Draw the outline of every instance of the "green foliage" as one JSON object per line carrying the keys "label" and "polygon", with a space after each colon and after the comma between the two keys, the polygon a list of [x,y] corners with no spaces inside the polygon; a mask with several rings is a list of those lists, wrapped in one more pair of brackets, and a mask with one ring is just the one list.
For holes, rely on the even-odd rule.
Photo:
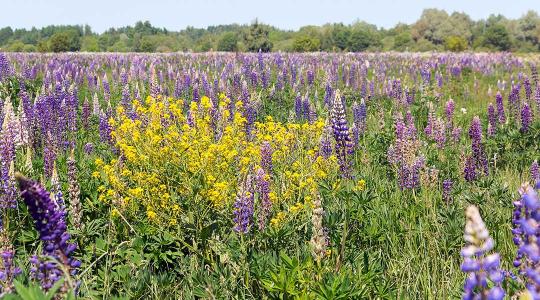
{"label": "green foliage", "polygon": [[247,46],[247,50],[251,52],[256,52],[260,51],[265,52],[271,52],[273,45],[269,38],[269,30],[268,26],[259,23],[256,20],[249,28],[244,37],[245,45]]}
{"label": "green foliage", "polygon": [[355,52],[365,51],[367,49],[372,46],[375,46],[380,44],[375,34],[367,30],[363,29],[357,29],[353,30],[349,38],[348,45],[348,50]]}
{"label": "green foliage", "polygon": [[93,52],[97,52],[101,50],[100,49],[98,38],[95,36],[85,36],[84,38],[83,36],[82,42],[81,51]]}
{"label": "green foliage", "polygon": [[501,51],[505,51],[510,49],[511,45],[510,36],[507,30],[503,25],[499,24],[495,24],[488,27],[484,35],[484,45],[489,46]]}
{"label": "green foliage", "polygon": [[[531,10],[518,19],[507,19],[500,15],[491,15],[487,19],[474,21],[465,13],[454,12],[450,14],[443,10],[433,9],[425,9],[418,20],[411,24],[399,24],[389,29],[383,29],[364,22],[358,22],[348,25],[341,23],[333,23],[320,26],[305,26],[296,31],[282,30],[256,21],[249,25],[227,25],[209,26],[205,29],[191,27],[175,32],[153,26],[149,21],[139,21],[135,25],[110,29],[100,34],[95,34],[89,26],[47,26],[40,29],[14,29],[6,27],[0,29],[0,49],[7,51],[29,51],[35,49],[25,45],[34,45],[36,51],[108,51],[131,52],[207,51],[214,49],[221,51],[235,51],[268,52],[273,50],[286,51],[373,51],[378,50],[441,51],[445,50],[462,51],[470,47],[477,51],[494,50],[529,52],[540,51],[540,18],[537,12]],[[62,35],[50,40],[55,34],[68,33],[69,39]],[[54,48],[43,43],[53,43]],[[467,46],[463,49],[463,40]],[[447,45],[450,40],[452,45]]]}
{"label": "green foliage", "polygon": [[457,36],[451,36],[446,39],[445,44],[445,48],[450,51],[455,52],[459,52],[463,51],[467,49],[467,42],[464,38]]}
{"label": "green foliage", "polygon": [[227,51],[231,52],[239,50],[238,49],[238,39],[237,35],[233,32],[228,32],[224,34],[223,34],[221,38],[218,43],[217,50],[220,51]]}
{"label": "green foliage", "polygon": [[70,30],[70,31],[55,33],[49,40],[49,50],[53,52],[57,52],[76,51],[80,50],[81,45],[80,38],[76,32]]}
{"label": "green foliage", "polygon": [[298,37],[294,40],[293,47],[294,51],[299,52],[309,52],[318,51],[320,48],[320,40],[316,38],[312,38],[306,35],[307,36],[302,36]]}

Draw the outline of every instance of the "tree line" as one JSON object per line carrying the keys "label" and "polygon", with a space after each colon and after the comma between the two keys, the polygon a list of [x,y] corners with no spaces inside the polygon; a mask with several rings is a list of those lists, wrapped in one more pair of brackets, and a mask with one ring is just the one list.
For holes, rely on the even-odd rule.
{"label": "tree line", "polygon": [[360,21],[350,24],[336,23],[319,26],[305,26],[296,31],[280,29],[257,21],[242,25],[237,24],[210,26],[205,29],[191,27],[178,31],[170,31],[164,28],[157,28],[147,21],[139,21],[135,25],[118,28],[112,28],[100,34],[92,31],[89,25],[46,26],[40,29],[14,29],[6,27],[0,29],[0,50],[19,52],[55,52],[78,51],[99,52],[103,51],[122,52],[225,51],[294,51],[298,52],[331,51],[490,51],[540,52],[540,18],[537,12],[531,10],[518,19],[509,19],[501,15],[490,15],[487,19],[473,20],[465,13],[455,12],[448,14],[445,10],[433,9],[426,9],[414,24],[401,23],[389,29],[380,28],[375,25]]}

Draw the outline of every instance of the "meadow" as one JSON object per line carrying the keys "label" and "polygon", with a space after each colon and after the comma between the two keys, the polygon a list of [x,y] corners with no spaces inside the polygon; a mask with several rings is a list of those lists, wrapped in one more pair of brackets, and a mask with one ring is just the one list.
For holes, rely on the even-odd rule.
{"label": "meadow", "polygon": [[517,297],[540,300],[540,210],[536,184],[540,179],[537,160],[540,156],[540,86],[537,73],[538,55],[517,56],[510,53],[227,53],[212,52],[163,54],[73,53],[54,54],[0,53],[0,206],[2,214],[0,237],[0,290],[5,299],[313,299],[499,299]]}

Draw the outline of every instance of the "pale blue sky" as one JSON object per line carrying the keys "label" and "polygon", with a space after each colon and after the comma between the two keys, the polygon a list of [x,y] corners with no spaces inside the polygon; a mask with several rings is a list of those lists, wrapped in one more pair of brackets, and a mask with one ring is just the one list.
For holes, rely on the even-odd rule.
{"label": "pale blue sky", "polygon": [[155,0],[148,1],[134,0],[0,0],[0,27],[9,26],[16,28],[28,28],[54,24],[90,24],[94,31],[102,32],[108,28],[134,24],[137,20],[149,20],[153,25],[173,30],[183,29],[187,26],[202,27],[213,25],[236,23],[242,24],[249,23],[256,18],[263,22],[285,29],[297,29],[304,25],[319,25],[330,22],[342,22],[348,24],[358,19],[387,28],[399,22],[412,23],[419,17],[423,9],[432,7],[468,13],[474,20],[488,17],[491,13],[502,14],[510,18],[518,18],[530,9],[540,12],[540,0],[369,0],[271,0],[267,1],[255,0]]}

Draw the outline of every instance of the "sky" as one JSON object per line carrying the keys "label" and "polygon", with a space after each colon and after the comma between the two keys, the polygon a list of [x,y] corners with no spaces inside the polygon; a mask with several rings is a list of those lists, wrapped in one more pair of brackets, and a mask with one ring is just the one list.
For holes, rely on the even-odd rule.
{"label": "sky", "polygon": [[255,18],[262,22],[283,29],[297,29],[305,25],[320,25],[331,22],[341,22],[349,24],[357,20],[365,21],[380,27],[389,28],[400,22],[410,24],[418,19],[424,8],[436,8],[467,13],[475,20],[485,18],[491,14],[502,14],[509,18],[520,18],[527,10],[534,10],[540,13],[540,0],[369,0],[235,0],[103,0],[0,0],[0,27],[24,28],[39,27],[48,25],[89,24],[95,32],[102,32],[112,27],[120,27],[133,24],[139,20],[147,20],[157,27],[164,27],[170,30],[179,30],[191,26],[199,28],[205,28],[210,25],[230,24],[234,23],[243,24],[251,23]]}

